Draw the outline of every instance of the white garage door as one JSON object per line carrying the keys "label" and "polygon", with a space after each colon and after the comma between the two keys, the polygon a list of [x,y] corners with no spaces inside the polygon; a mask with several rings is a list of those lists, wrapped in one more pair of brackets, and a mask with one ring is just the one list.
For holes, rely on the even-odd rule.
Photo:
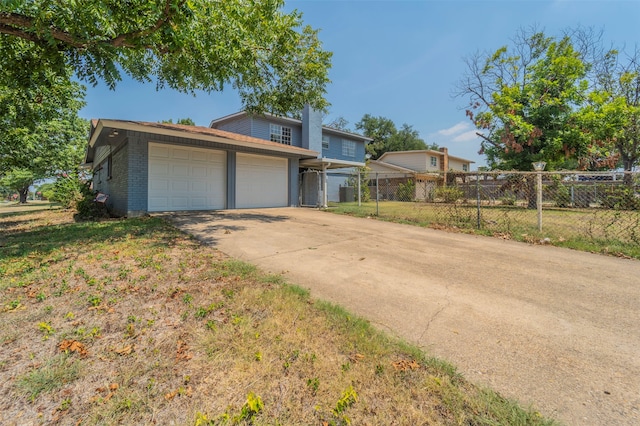
{"label": "white garage door", "polygon": [[153,212],[164,211],[203,210],[224,209],[226,205],[226,152],[208,149],[153,143],[149,143],[149,176],[148,199],[148,211]]}
{"label": "white garage door", "polygon": [[273,157],[249,154],[238,153],[236,159],[236,208],[284,207],[288,205],[288,163],[286,158]]}

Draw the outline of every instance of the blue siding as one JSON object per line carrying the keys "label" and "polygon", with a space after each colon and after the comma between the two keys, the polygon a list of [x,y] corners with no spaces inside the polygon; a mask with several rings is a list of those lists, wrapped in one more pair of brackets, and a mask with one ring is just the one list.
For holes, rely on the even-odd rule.
{"label": "blue siding", "polygon": [[240,117],[232,121],[216,126],[218,129],[231,132],[248,136],[252,136],[251,131],[251,118],[246,116],[244,117]]}
{"label": "blue siding", "polygon": [[252,119],[251,133],[252,132],[251,136],[267,140],[270,140],[270,124],[278,124],[287,127],[291,127],[292,131],[291,146],[302,147],[302,126],[289,123],[278,122],[277,120],[271,120],[260,117],[256,117]]}
{"label": "blue siding", "polygon": [[[364,142],[343,137],[329,134],[330,141],[329,142],[329,149],[322,149],[322,156],[325,158],[330,158],[349,161],[364,162],[365,160],[365,146]],[[342,150],[343,140],[352,140],[355,144],[355,157],[350,157],[342,155]]]}

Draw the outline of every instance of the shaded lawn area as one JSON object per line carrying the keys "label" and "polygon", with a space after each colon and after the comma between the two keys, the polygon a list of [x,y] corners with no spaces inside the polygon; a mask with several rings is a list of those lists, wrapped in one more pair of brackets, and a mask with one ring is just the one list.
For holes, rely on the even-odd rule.
{"label": "shaded lawn area", "polygon": [[45,211],[0,217],[0,423],[123,424],[425,424],[553,424],[533,410],[524,409],[489,390],[476,387],[456,372],[455,368],[381,332],[337,306],[312,299],[302,288],[285,283],[279,275],[264,275],[250,265],[229,258],[183,234],[159,218],[147,218],[75,223],[71,212]]}

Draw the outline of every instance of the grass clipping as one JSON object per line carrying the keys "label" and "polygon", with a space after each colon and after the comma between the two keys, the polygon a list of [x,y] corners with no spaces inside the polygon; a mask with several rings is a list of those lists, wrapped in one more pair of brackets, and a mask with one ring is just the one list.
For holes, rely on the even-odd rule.
{"label": "grass clipping", "polygon": [[123,424],[315,424],[319,425],[366,424],[548,424],[552,422],[490,391],[470,385],[450,366],[382,333],[337,306],[311,299],[305,290],[282,282],[282,277],[263,275],[250,265],[229,259],[213,248],[205,247],[157,218],[116,220],[94,223],[74,223],[69,212],[53,211],[0,217],[0,423]]}

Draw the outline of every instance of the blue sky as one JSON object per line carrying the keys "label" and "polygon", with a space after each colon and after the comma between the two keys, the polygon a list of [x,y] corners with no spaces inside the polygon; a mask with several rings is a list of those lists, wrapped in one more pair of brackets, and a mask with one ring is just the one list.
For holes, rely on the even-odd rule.
{"label": "blue sky", "polygon": [[[326,123],[342,115],[352,128],[366,113],[392,119],[398,127],[404,123],[411,124],[425,141],[448,147],[450,154],[476,161],[476,166],[485,164],[484,157],[478,154],[480,142],[464,112],[465,100],[452,98],[453,86],[466,70],[462,58],[479,50],[493,51],[508,43],[520,27],[536,26],[550,35],[559,35],[563,29],[580,25],[604,30],[604,42],[632,48],[640,43],[640,1],[636,0],[536,0],[416,0],[412,1],[324,0],[287,1],[286,10],[297,9],[303,13],[304,22],[319,29],[324,48],[334,53],[327,98],[332,105]],[[223,93],[199,93],[195,97],[170,90],[156,91],[154,83],[144,84],[124,79],[113,92],[102,84],[87,89],[87,106],[80,112],[84,118],[105,118],[153,121],[190,117],[199,125],[207,126],[211,120],[240,110],[242,104],[231,88]]]}

